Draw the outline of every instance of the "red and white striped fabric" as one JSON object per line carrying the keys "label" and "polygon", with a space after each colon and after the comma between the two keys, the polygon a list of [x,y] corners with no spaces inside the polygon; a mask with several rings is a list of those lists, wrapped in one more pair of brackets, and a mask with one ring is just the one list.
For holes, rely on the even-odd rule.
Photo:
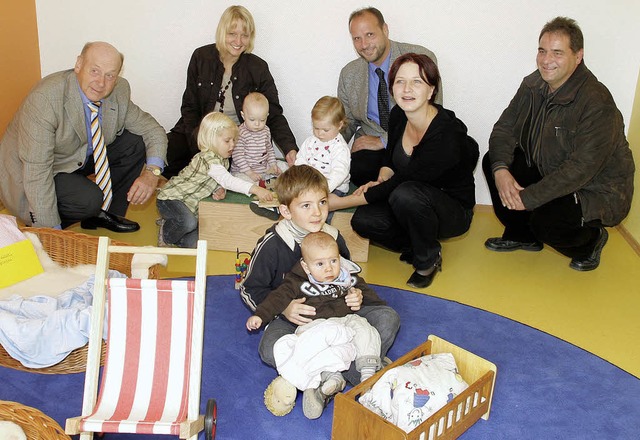
{"label": "red and white striped fabric", "polygon": [[187,419],[187,408],[193,314],[194,282],[181,280],[108,279],[109,298],[107,354],[97,405],[94,413],[81,422],[82,431],[179,435],[179,423]]}

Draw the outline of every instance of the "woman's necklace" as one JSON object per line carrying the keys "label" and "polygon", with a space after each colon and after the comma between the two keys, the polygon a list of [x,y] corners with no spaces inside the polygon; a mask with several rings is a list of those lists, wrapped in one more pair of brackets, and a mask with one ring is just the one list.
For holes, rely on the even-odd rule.
{"label": "woman's necklace", "polygon": [[223,113],[225,98],[226,91],[227,91],[230,86],[231,82],[231,76],[223,88],[220,89],[217,102],[220,104],[219,111],[219,112]]}

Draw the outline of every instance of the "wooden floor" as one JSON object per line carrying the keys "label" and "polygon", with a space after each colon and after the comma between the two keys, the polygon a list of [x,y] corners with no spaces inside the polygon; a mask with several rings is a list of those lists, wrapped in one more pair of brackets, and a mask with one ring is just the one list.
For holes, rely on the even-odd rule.
{"label": "wooden floor", "polygon": [[[610,239],[603,251],[601,265],[596,271],[581,273],[570,269],[568,259],[548,247],[537,253],[519,251],[511,253],[497,253],[486,250],[482,244],[487,237],[500,235],[501,227],[488,207],[481,206],[477,210],[470,231],[463,236],[443,242],[443,271],[437,275],[432,286],[419,292],[493,312],[543,331],[574,344],[605,359],[640,378],[640,266],[640,258],[616,229],[609,229]],[[405,284],[412,271],[411,267],[399,261],[396,254],[372,245],[368,263],[363,263],[363,276],[369,283],[385,285],[411,290]],[[108,234],[121,240],[141,245],[156,245],[157,234],[155,202],[143,206],[129,208],[128,217],[140,223],[142,227],[140,231],[128,234]],[[209,251],[208,275],[234,274],[235,252]],[[193,267],[186,257],[170,257],[168,268],[161,271],[161,276],[168,277],[192,274]],[[86,231],[75,225],[72,230],[96,235],[105,234],[106,230]]]}

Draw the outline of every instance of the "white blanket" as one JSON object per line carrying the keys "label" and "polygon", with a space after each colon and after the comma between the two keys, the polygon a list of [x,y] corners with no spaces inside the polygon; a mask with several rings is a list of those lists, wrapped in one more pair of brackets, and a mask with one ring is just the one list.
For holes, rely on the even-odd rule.
{"label": "white blanket", "polygon": [[279,374],[300,390],[319,387],[321,380],[321,372],[326,371],[335,372],[347,370],[356,356],[356,347],[353,342],[355,331],[350,327],[344,324],[343,320],[348,317],[353,317],[364,319],[356,315],[347,315],[347,317],[341,318],[317,319],[296,329],[295,333],[283,336],[277,340],[274,346],[274,357]]}
{"label": "white blanket", "polygon": [[[59,363],[74,349],[84,346],[88,341],[91,310],[96,265],[92,264],[63,267],[52,260],[46,252],[36,234],[28,232],[24,234],[32,243],[44,272],[23,281],[0,289],[0,343],[11,356],[29,368],[43,368]],[[149,267],[154,264],[166,264],[167,256],[159,254],[133,254],[131,271],[135,277],[147,278]],[[125,278],[125,274],[109,269],[108,278]],[[15,232],[21,234],[13,221]],[[103,334],[106,338],[106,323]],[[9,227],[6,234],[11,236]]]}
{"label": "white blanket", "polygon": [[424,356],[401,366],[390,369],[374,384],[372,388],[360,397],[359,402],[372,411],[401,428],[408,433],[445,405],[457,395],[469,387],[458,372],[455,360],[451,352]]}
{"label": "white blanket", "polygon": [[[44,295],[37,295],[27,298],[15,294],[6,300],[0,300],[0,343],[11,356],[29,368],[43,368],[59,363],[74,349],[84,346],[88,341],[94,280],[94,274],[79,286],[66,291],[55,297]],[[109,270],[109,278],[122,278],[126,276],[116,271]]]}
{"label": "white blanket", "polygon": [[0,421],[0,439],[5,440],[28,440],[22,428],[17,424],[13,422],[9,421]]}

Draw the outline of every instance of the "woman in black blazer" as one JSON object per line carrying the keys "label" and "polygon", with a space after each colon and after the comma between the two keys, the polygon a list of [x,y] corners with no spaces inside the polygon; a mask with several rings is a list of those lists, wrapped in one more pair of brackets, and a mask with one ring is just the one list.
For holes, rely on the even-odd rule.
{"label": "woman in black blazer", "polygon": [[435,275],[442,267],[441,245],[438,240],[462,235],[470,228],[475,202],[475,186],[473,173],[479,156],[478,144],[468,135],[466,126],[452,112],[433,102],[440,84],[440,76],[436,64],[426,55],[408,53],[397,58],[389,72],[390,91],[397,104],[390,112],[387,154],[377,180],[363,185],[351,195],[344,197],[330,197],[330,210],[358,206],[351,223],[357,233],[387,248],[401,253],[400,259],[414,266],[415,270],[406,283],[412,287],[425,288],[431,284]]}

